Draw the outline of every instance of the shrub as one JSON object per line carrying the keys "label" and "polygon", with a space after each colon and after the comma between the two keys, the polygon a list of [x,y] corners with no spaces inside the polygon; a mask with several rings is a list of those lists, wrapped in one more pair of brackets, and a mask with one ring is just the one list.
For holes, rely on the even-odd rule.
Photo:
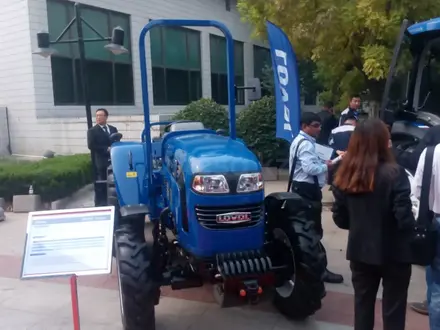
{"label": "shrub", "polygon": [[174,117],[173,115],[173,120],[192,120],[202,122],[207,129],[217,130],[218,129],[228,129],[228,113],[223,106],[218,104],[214,101],[210,99],[200,99],[189,104],[182,110],[178,112]]}
{"label": "shrub", "polygon": [[288,150],[289,146],[286,141],[276,138],[276,116],[275,99],[271,96],[266,96],[261,99],[252,103],[245,109],[240,112],[237,119],[238,134],[245,142],[250,149],[259,156],[260,160],[264,166],[275,166],[277,158],[284,158],[288,157]]}
{"label": "shrub", "polygon": [[43,200],[47,202],[66,197],[70,195],[87,184],[92,183],[92,172],[90,155],[86,154],[78,154],[80,155],[62,156],[49,159],[45,159],[35,162],[25,162],[21,163],[7,162],[0,163],[0,197],[5,198],[8,202],[12,201],[13,195],[19,195],[28,194],[30,185],[33,185],[34,194],[40,195]]}

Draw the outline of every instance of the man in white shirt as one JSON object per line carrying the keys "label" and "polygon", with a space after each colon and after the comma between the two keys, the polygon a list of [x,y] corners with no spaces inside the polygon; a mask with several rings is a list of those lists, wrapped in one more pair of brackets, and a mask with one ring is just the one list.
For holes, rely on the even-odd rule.
{"label": "man in white shirt", "polygon": [[[427,294],[427,301],[420,303],[415,303],[410,306],[419,313],[424,313],[423,307],[429,313],[430,325],[430,330],[440,330],[440,245],[437,249],[438,253],[433,262],[426,270]],[[435,148],[433,157],[432,172],[429,196],[429,207],[431,211],[435,213],[437,222],[439,226],[439,238],[440,236],[440,143]],[[415,175],[412,184],[412,191],[416,198],[420,199],[421,194],[423,174],[427,149],[425,147],[419,159]]]}

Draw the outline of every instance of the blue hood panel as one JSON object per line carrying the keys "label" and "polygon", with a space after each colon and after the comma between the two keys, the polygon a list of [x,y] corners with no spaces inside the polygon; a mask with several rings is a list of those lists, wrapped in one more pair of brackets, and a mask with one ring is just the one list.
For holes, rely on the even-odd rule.
{"label": "blue hood panel", "polygon": [[256,172],[261,171],[261,166],[256,156],[246,147],[244,143],[221,135],[205,133],[182,135],[170,138],[167,142],[166,150],[165,151],[167,155],[174,154],[175,158],[182,164],[183,168],[186,173],[214,173],[237,172]]}

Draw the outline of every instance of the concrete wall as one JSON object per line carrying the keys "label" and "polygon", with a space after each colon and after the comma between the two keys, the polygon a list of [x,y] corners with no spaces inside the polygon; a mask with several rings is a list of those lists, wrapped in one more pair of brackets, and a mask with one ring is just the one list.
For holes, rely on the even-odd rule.
{"label": "concrete wall", "polygon": [[[24,0],[3,1],[0,13],[0,39],[2,47],[0,54],[0,106],[5,106],[9,108],[9,120],[12,139],[12,149],[19,150],[22,152],[26,151],[25,145],[30,138],[35,139],[32,144],[35,146],[39,144],[38,133],[34,133],[35,125],[35,98],[34,75],[39,73],[38,69],[32,67],[32,54],[31,37],[29,32],[30,28],[30,22],[28,1]],[[31,151],[32,147],[26,150]]]}
{"label": "concrete wall", "polygon": [[[8,55],[0,54],[0,103],[8,107],[11,113],[10,120],[12,148],[14,154],[40,156],[47,148],[62,154],[76,153],[86,151],[86,123],[83,106],[54,106],[50,60],[31,53],[37,47],[36,32],[48,29],[46,0],[10,0],[0,13],[0,34],[0,40],[8,45]],[[161,18],[210,19],[219,20],[226,24],[233,34],[234,39],[244,42],[245,80],[253,76],[253,44],[263,45],[255,40],[250,41],[250,27],[240,21],[240,16],[233,5],[230,11],[226,11],[224,0],[127,0],[123,2],[116,0],[79,0],[86,4],[125,13],[131,15],[132,49],[135,86],[135,106],[122,106],[106,107],[111,115],[109,120],[123,133],[125,139],[138,140],[143,126],[140,75],[137,44],[141,29],[150,19]],[[211,97],[210,66],[209,33],[222,34],[217,30],[203,28],[202,33],[202,63],[203,97]],[[180,110],[183,106],[154,106],[150,96],[150,106],[153,121]],[[150,95],[152,95],[152,81],[150,71],[150,62],[149,41],[147,37],[147,60]]]}
{"label": "concrete wall", "polygon": [[6,107],[1,107],[0,105],[0,157],[10,155],[10,146],[9,133],[8,116],[8,112]]}

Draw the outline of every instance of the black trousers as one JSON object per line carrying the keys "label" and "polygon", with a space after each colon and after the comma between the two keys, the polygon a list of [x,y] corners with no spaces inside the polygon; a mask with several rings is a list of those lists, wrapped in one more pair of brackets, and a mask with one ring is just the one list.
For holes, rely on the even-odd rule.
{"label": "black trousers", "polygon": [[376,297],[381,279],[383,288],[382,307],[383,330],[405,330],[405,325],[407,302],[407,295],[412,269],[410,264],[389,264],[382,266],[370,265],[358,262],[351,261],[350,266],[352,273],[352,279],[355,295],[355,330],[374,330]]}
{"label": "black trousers", "polygon": [[[103,206],[107,205],[107,185],[104,183],[97,183],[95,182],[94,186],[95,196],[94,203],[95,201],[95,206]],[[95,169],[96,173],[96,177],[97,181],[102,181],[107,180],[107,167],[102,167],[102,166]]]}
{"label": "black trousers", "polygon": [[317,185],[304,182],[293,181],[292,186],[292,190],[305,199],[310,203],[311,207],[309,212],[308,217],[314,221],[316,230],[321,240],[323,236],[322,219],[322,193],[321,188]]}

